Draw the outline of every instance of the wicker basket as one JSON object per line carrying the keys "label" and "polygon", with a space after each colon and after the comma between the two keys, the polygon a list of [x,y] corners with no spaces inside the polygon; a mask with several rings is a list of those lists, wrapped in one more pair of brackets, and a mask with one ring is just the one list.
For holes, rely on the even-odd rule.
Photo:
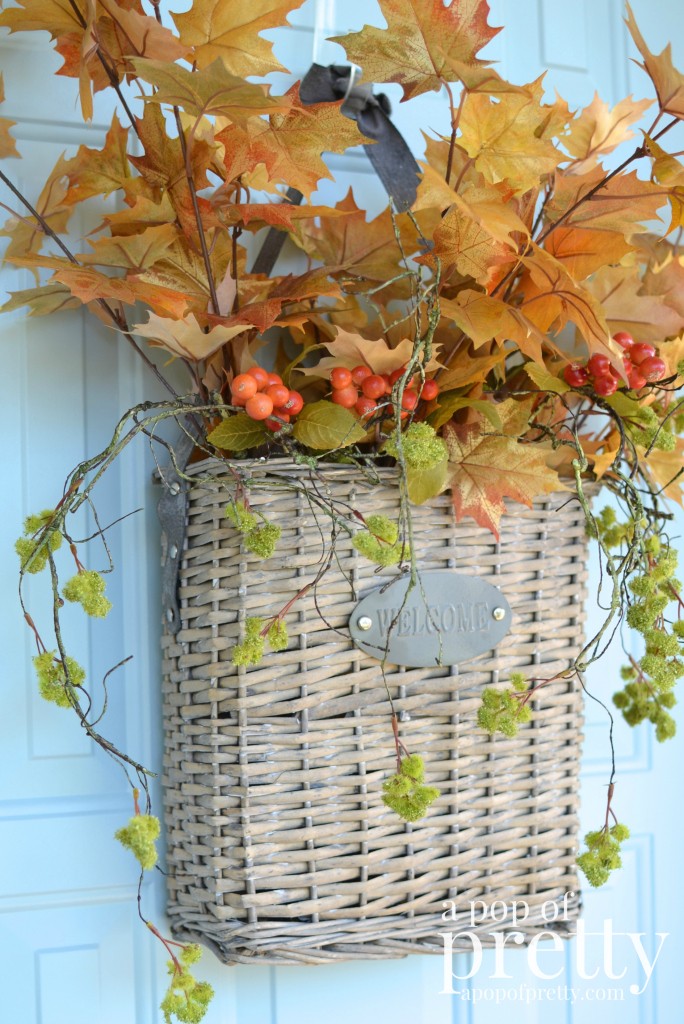
{"label": "wicker basket", "polygon": [[[440,796],[421,823],[406,825],[381,803],[381,784],[395,769],[389,707],[378,661],[362,653],[348,639],[347,624],[356,600],[379,583],[377,572],[342,537],[338,559],[315,594],[312,590],[287,614],[290,647],[248,670],[231,665],[231,651],[246,615],[274,615],[318,570],[322,552],[321,532],[306,497],[278,488],[276,479],[308,472],[279,459],[253,470],[265,478],[249,499],[284,530],[275,556],[266,563],[247,553],[223,512],[233,483],[197,483],[190,488],[186,551],[180,572],[181,630],[164,638],[165,799],[168,851],[169,913],[175,935],[207,944],[226,962],[312,963],[443,951],[442,932],[475,931],[486,946],[497,928],[490,919],[471,929],[470,901],[527,901],[530,917],[516,928],[529,938],[543,927],[568,935],[580,910],[576,867],[582,703],[577,684],[560,680],[542,689],[532,720],[515,738],[489,738],[475,724],[483,686],[505,680],[517,668],[544,679],[567,667],[583,633],[587,554],[582,511],[568,493],[549,496],[529,510],[516,504],[503,519],[500,542],[471,522],[455,524],[448,493],[414,510],[416,543],[422,569],[454,568],[486,578],[504,592],[513,610],[513,629],[495,650],[459,668],[410,669],[387,665],[387,683],[401,713],[403,738],[411,750],[423,754]],[[324,485],[337,500],[397,518],[398,495],[394,470],[382,471],[382,486],[366,486],[348,466],[329,466]],[[554,923],[547,902],[562,903],[568,911]],[[442,920],[449,899],[456,905],[455,920]],[[192,470],[206,476],[206,463]]]}

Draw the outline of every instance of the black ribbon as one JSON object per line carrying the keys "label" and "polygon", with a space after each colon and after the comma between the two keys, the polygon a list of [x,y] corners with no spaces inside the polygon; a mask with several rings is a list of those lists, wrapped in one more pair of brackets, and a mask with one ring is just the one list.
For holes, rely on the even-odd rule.
{"label": "black ribbon", "polygon": [[[396,209],[401,212],[410,208],[415,200],[419,179],[420,169],[402,135],[390,120],[391,106],[386,94],[374,94],[372,85],[364,83],[356,84],[353,69],[348,66],[313,64],[300,84],[300,98],[305,105],[343,100],[341,110],[343,114],[356,122],[362,134],[374,142],[363,147],[375,171],[382,182]],[[271,227],[253,265],[252,272],[267,275],[271,272],[285,241],[286,233]],[[287,192],[287,201],[293,204],[300,204],[303,197],[296,189],[290,188]]]}

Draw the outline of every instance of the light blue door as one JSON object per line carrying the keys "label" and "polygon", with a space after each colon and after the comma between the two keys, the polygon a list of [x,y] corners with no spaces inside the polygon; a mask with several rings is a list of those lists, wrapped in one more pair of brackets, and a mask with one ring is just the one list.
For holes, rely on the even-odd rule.
{"label": "light blue door", "polygon": [[[130,860],[109,837],[131,812],[128,787],[61,710],[35,697],[29,640],[15,597],[16,560],[11,547],[24,515],[53,502],[70,467],[104,443],[119,413],[149,392],[149,383],[118,340],[72,313],[47,323],[17,314],[0,319],[0,364],[4,386],[0,412],[0,435],[3,439],[3,512],[0,523],[2,689],[0,803],[0,963],[2,1020],[12,1024],[157,1024],[165,957],[136,919],[136,875]],[[370,1024],[387,1020],[402,1024],[557,1024],[667,1024],[676,1019],[684,944],[679,855],[683,839],[677,782],[684,773],[682,738],[655,750],[649,731],[617,727],[619,781],[615,806],[632,828],[623,871],[603,891],[585,893],[587,931],[602,932],[609,920],[616,932],[611,963],[604,962],[605,940],[593,936],[537,958],[547,981],[536,975],[525,951],[511,950],[500,965],[490,953],[470,980],[448,984],[461,993],[446,995],[442,958],[412,957],[405,960],[312,968],[222,967],[207,954],[203,970],[218,992],[206,1024]],[[79,654],[94,675],[102,674],[120,652],[135,655],[113,682],[109,727],[114,739],[148,763],[159,766],[158,541],[149,463],[142,445],[110,477],[100,501],[110,519],[144,505],[145,511],[121,523],[110,535],[118,570],[111,584],[115,617],[81,635]],[[595,88],[607,100],[651,94],[645,76],[631,63],[619,0],[494,0],[492,22],[508,26],[492,43],[491,54],[513,80],[527,81],[549,67],[547,82],[575,106],[589,102]],[[72,81],[52,76],[59,63],[43,37],[1,37],[0,57],[9,99],[4,112],[15,119],[23,161],[8,163],[8,170],[31,197],[62,149],[71,153],[80,142],[101,147],[111,111],[101,104],[90,130],[79,124]],[[275,34],[281,58],[299,77],[314,56],[323,63],[343,57],[322,43],[314,28],[345,30],[381,20],[375,0],[310,0],[292,17],[293,27]],[[600,706],[588,702],[582,810],[586,828],[594,827],[603,814],[608,771],[607,718]],[[675,59],[684,66],[684,13],[679,0],[633,0],[634,13],[653,50],[673,40]],[[339,182],[321,194],[340,196],[352,182],[357,200],[377,208],[383,195],[361,154],[331,160]],[[396,106],[396,120],[416,150],[421,146],[420,128],[444,128],[443,104],[432,94],[422,99],[418,117]],[[620,660],[617,653],[591,674],[590,688],[605,697],[611,694]],[[147,884],[144,897],[159,922],[163,914],[163,886]],[[2,270],[3,287],[17,289],[32,284],[26,271]],[[656,933],[668,933],[647,986],[638,996],[660,943]],[[46,615],[45,596],[32,586],[31,604]],[[473,963],[463,956],[452,964],[456,974],[469,974]],[[84,235],[99,219],[94,209],[92,223],[72,226],[74,236]]]}

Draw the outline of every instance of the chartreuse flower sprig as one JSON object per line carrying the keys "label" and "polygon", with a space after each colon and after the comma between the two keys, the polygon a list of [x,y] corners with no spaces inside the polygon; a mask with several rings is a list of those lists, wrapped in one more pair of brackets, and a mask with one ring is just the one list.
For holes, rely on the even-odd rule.
{"label": "chartreuse flower sprig", "polygon": [[417,754],[410,754],[402,758],[397,772],[383,783],[383,802],[406,822],[416,822],[424,816],[428,808],[440,795],[439,789],[424,784],[425,772],[425,765],[422,757]]}
{"label": "chartreuse flower sprig", "polygon": [[226,516],[237,530],[243,535],[245,545],[248,550],[262,559],[268,559],[274,554],[277,543],[281,535],[281,528],[274,524],[270,523],[262,516],[262,521],[260,525],[258,518],[242,501],[234,500],[227,505],[225,511]]}
{"label": "chartreuse flower sprig", "polygon": [[[448,450],[445,441],[436,435],[435,429],[427,423],[412,422],[402,435],[401,440],[402,454],[407,467],[411,469],[420,469],[427,470],[433,468],[448,457]],[[396,436],[390,436],[384,445],[384,451],[398,460],[399,454]]]}
{"label": "chartreuse flower sprig", "polygon": [[521,697],[528,689],[528,683],[523,673],[512,673],[510,677],[511,686],[504,690],[488,687],[483,691],[481,704],[477,716],[480,727],[492,735],[498,731],[509,738],[517,735],[519,725],[526,723],[531,719],[532,713],[528,703]]}
{"label": "chartreuse flower sprig", "polygon": [[63,662],[57,651],[43,651],[32,659],[37,674],[40,694],[46,700],[64,708],[73,707],[78,700],[77,688],[81,686],[85,679],[85,670],[72,658],[67,656]]}
{"label": "chartreuse flower sprig", "polygon": [[198,982],[189,969],[199,961],[202,955],[201,947],[197,944],[188,944],[181,948],[177,959],[168,960],[168,970],[171,977],[169,986],[160,1007],[164,1015],[165,1024],[172,1024],[172,1016],[184,1024],[198,1024],[204,1018],[209,1004],[214,995],[214,990],[208,982]]}
{"label": "chartreuse flower sprig", "polygon": [[249,617],[245,620],[243,640],[233,648],[232,657],[232,663],[237,666],[259,665],[264,655],[267,641],[272,651],[276,652],[286,649],[289,641],[287,626],[283,619],[277,616],[266,626],[262,617]]}
{"label": "chartreuse flower sprig", "polygon": [[157,852],[155,844],[160,834],[160,822],[156,816],[137,813],[130,820],[127,826],[122,827],[115,833],[115,837],[123,846],[131,851],[139,862],[143,870],[151,870],[157,864]]}
{"label": "chartreuse flower sprig", "polygon": [[112,608],[112,604],[105,596],[105,582],[100,573],[90,570],[80,569],[76,575],[67,581],[62,590],[63,597],[68,601],[81,604],[84,611],[90,616],[104,618]]}
{"label": "chartreuse flower sprig", "polygon": [[44,535],[43,531],[54,518],[55,510],[47,509],[37,514],[29,515],[24,521],[24,534],[15,543],[15,549],[20,558],[22,570],[32,574],[36,574],[44,569],[48,561],[49,554],[59,549],[63,540],[61,532],[57,529],[48,529]]}
{"label": "chartreuse flower sprig", "polygon": [[584,838],[588,849],[577,858],[577,864],[585,875],[589,884],[595,887],[600,887],[607,881],[612,871],[619,869],[622,865],[620,853],[622,842],[629,838],[630,833],[628,828],[623,824],[617,822],[611,827],[605,826],[601,830],[588,832]]}
{"label": "chartreuse flower sprig", "polygon": [[386,567],[397,564],[403,557],[408,557],[408,547],[404,542],[399,540],[399,526],[384,515],[377,514],[365,517],[365,529],[357,532],[352,541],[354,548],[365,557],[379,566]]}

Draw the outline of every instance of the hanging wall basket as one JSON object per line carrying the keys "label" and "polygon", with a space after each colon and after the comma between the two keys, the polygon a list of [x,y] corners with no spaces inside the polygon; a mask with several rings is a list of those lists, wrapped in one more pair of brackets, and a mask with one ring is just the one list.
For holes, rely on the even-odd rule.
{"label": "hanging wall basket", "polygon": [[[577,681],[560,680],[545,686],[532,719],[514,738],[488,737],[475,720],[484,686],[506,681],[514,670],[545,679],[568,667],[583,633],[587,554],[583,511],[569,493],[552,495],[529,508],[512,504],[503,520],[500,541],[470,522],[456,524],[448,492],[412,510],[420,570],[456,570],[498,587],[511,608],[510,630],[495,649],[460,666],[416,668],[386,664],[386,677],[410,750],[425,756],[429,779],[442,793],[420,823],[407,825],[382,803],[382,782],[396,770],[388,701],[379,659],[361,651],[350,639],[349,625],[359,599],[397,574],[395,569],[379,572],[341,535],[337,560],[316,591],[310,590],[288,613],[289,647],[250,669],[233,667],[230,656],[246,615],[272,616],[317,573],[325,536],[306,496],[281,488],[282,479],[309,479],[309,471],[280,459],[252,469],[261,478],[249,501],[283,529],[276,554],[266,563],[248,553],[224,513],[232,482],[222,463],[211,463],[212,482],[206,484],[207,462],[190,468],[197,481],[189,490],[186,549],[180,566],[180,630],[164,635],[165,801],[168,853],[169,915],[177,937],[206,943],[227,963],[309,964],[443,951],[442,932],[476,931],[484,945],[493,944],[491,918],[471,928],[470,901],[526,900],[530,916],[515,927],[529,939],[543,927],[568,935],[580,910],[576,868],[582,703]],[[381,486],[365,485],[354,467],[326,466],[322,484],[337,500],[397,518],[400,506],[395,469],[381,470]],[[541,907],[564,899],[567,912],[548,924]],[[442,919],[452,900],[456,918]]]}

